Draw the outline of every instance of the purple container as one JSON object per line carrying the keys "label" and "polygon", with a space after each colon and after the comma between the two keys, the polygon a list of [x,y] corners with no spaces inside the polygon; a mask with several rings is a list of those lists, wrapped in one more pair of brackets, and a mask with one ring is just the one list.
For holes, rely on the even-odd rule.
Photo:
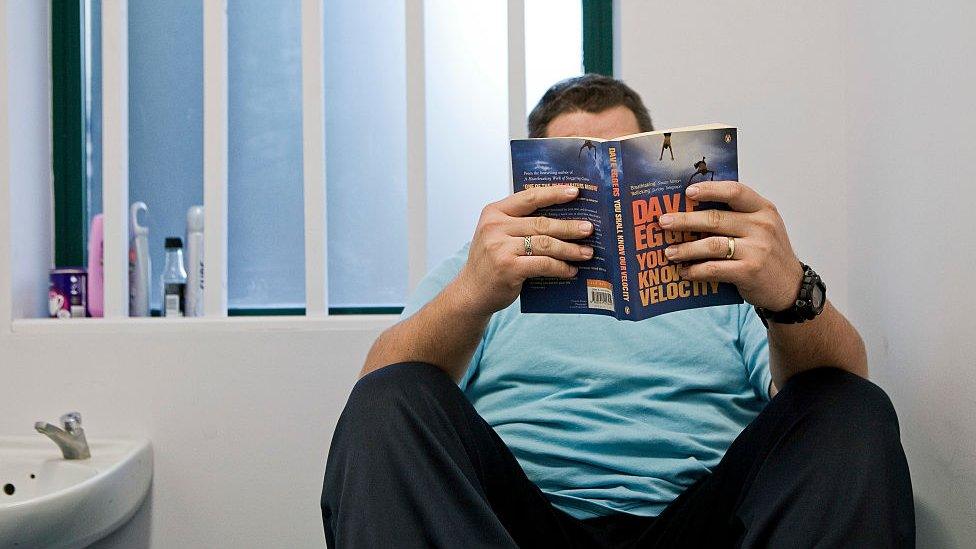
{"label": "purple container", "polygon": [[51,269],[50,274],[49,299],[49,313],[51,318],[78,318],[87,316],[87,274],[84,268],[64,268],[62,269]]}

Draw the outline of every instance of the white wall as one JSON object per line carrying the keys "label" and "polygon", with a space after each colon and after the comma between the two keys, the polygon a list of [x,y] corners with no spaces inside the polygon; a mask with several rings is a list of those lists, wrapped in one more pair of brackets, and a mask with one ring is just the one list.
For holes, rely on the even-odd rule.
{"label": "white wall", "polygon": [[815,11],[798,2],[647,2],[623,0],[618,3],[619,42],[616,74],[637,90],[645,100],[657,129],[721,121],[738,127],[740,179],[777,204],[786,220],[796,253],[827,280],[831,300],[844,311],[847,303],[846,256],[847,231],[844,223],[846,186],[842,175],[845,161],[841,142],[845,116],[842,26],[836,11],[843,3],[838,0],[821,1]]}
{"label": "white wall", "polygon": [[618,0],[618,73],[644,95],[659,128],[717,120],[740,126],[740,176],[777,204],[787,222],[796,252],[824,274],[831,298],[854,321],[867,342],[873,378],[889,392],[897,408],[914,481],[919,547],[970,547],[976,536],[976,423],[976,296],[971,283],[976,257],[976,233],[972,222],[976,193],[968,172],[976,153],[976,118],[971,103],[976,94],[976,39],[970,25],[976,18],[976,5],[961,1],[935,3],[865,2],[776,3],[747,1],[661,3]]}
{"label": "white wall", "polygon": [[876,378],[890,392],[898,410],[915,486],[920,547],[972,547],[976,536],[976,372],[976,292],[972,286],[976,259],[976,231],[973,224],[976,188],[969,170],[976,157],[976,111],[972,106],[976,93],[976,35],[971,27],[976,18],[976,4],[962,1],[930,3],[851,3],[848,9],[849,35],[847,52],[850,120],[847,130],[849,207],[848,218],[851,311],[867,342]]}
{"label": "white wall", "polygon": [[328,445],[337,419],[369,345],[378,333],[380,323],[349,322],[343,329],[281,330],[240,331],[233,327],[217,332],[189,326],[164,334],[81,333],[77,334],[8,335],[0,337],[4,403],[0,417],[0,434],[31,434],[34,420],[52,420],[68,410],[81,410],[89,437],[142,436],[151,439],[155,454],[155,470],[150,503],[129,525],[98,547],[118,549],[189,547],[323,547],[324,539],[318,502]]}

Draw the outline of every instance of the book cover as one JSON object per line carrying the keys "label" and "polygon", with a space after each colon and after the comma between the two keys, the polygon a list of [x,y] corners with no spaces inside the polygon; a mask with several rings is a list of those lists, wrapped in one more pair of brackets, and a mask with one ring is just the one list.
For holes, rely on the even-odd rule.
{"label": "book cover", "polygon": [[656,220],[665,213],[728,207],[722,203],[697,202],[686,197],[685,188],[695,182],[711,180],[738,180],[736,128],[715,124],[637,134],[613,140],[578,137],[513,140],[511,144],[514,188],[516,192],[536,186],[573,185],[580,189],[579,197],[572,202],[541,209],[535,214],[558,219],[590,220],[595,227],[592,236],[578,242],[594,247],[594,258],[578,264],[578,274],[571,279],[535,278],[525,281],[520,296],[522,313],[580,313],[609,315],[622,320],[641,320],[673,311],[743,302],[734,285],[684,280],[663,252],[668,245],[694,240],[708,235],[661,230]]}

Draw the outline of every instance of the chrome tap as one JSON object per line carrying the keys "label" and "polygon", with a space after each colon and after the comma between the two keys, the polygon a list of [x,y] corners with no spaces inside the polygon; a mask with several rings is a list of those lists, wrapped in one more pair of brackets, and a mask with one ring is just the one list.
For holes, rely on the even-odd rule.
{"label": "chrome tap", "polygon": [[71,460],[87,459],[91,457],[89,448],[81,421],[81,415],[77,412],[70,412],[61,416],[60,419],[63,429],[46,422],[35,422],[35,429],[49,438],[58,445],[62,452],[64,459]]}

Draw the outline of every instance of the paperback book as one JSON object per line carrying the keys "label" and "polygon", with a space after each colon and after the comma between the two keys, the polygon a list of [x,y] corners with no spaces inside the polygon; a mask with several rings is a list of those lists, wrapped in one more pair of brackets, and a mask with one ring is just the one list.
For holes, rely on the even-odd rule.
{"label": "paperback book", "polygon": [[594,247],[594,258],[578,264],[578,273],[570,279],[534,278],[524,282],[520,296],[523,313],[582,313],[608,315],[618,319],[636,321],[679,310],[739,303],[743,302],[734,284],[685,280],[663,252],[668,245],[697,240],[708,234],[662,230],[657,221],[665,213],[729,208],[718,202],[698,202],[687,197],[685,191],[692,183],[716,180],[738,180],[736,128],[727,125],[709,124],[632,135],[613,140],[579,137],[568,137],[513,140],[510,144],[515,192],[539,186],[572,185],[580,189],[577,200],[541,209],[535,214],[558,219],[588,220],[594,224],[593,235],[578,242]]}

